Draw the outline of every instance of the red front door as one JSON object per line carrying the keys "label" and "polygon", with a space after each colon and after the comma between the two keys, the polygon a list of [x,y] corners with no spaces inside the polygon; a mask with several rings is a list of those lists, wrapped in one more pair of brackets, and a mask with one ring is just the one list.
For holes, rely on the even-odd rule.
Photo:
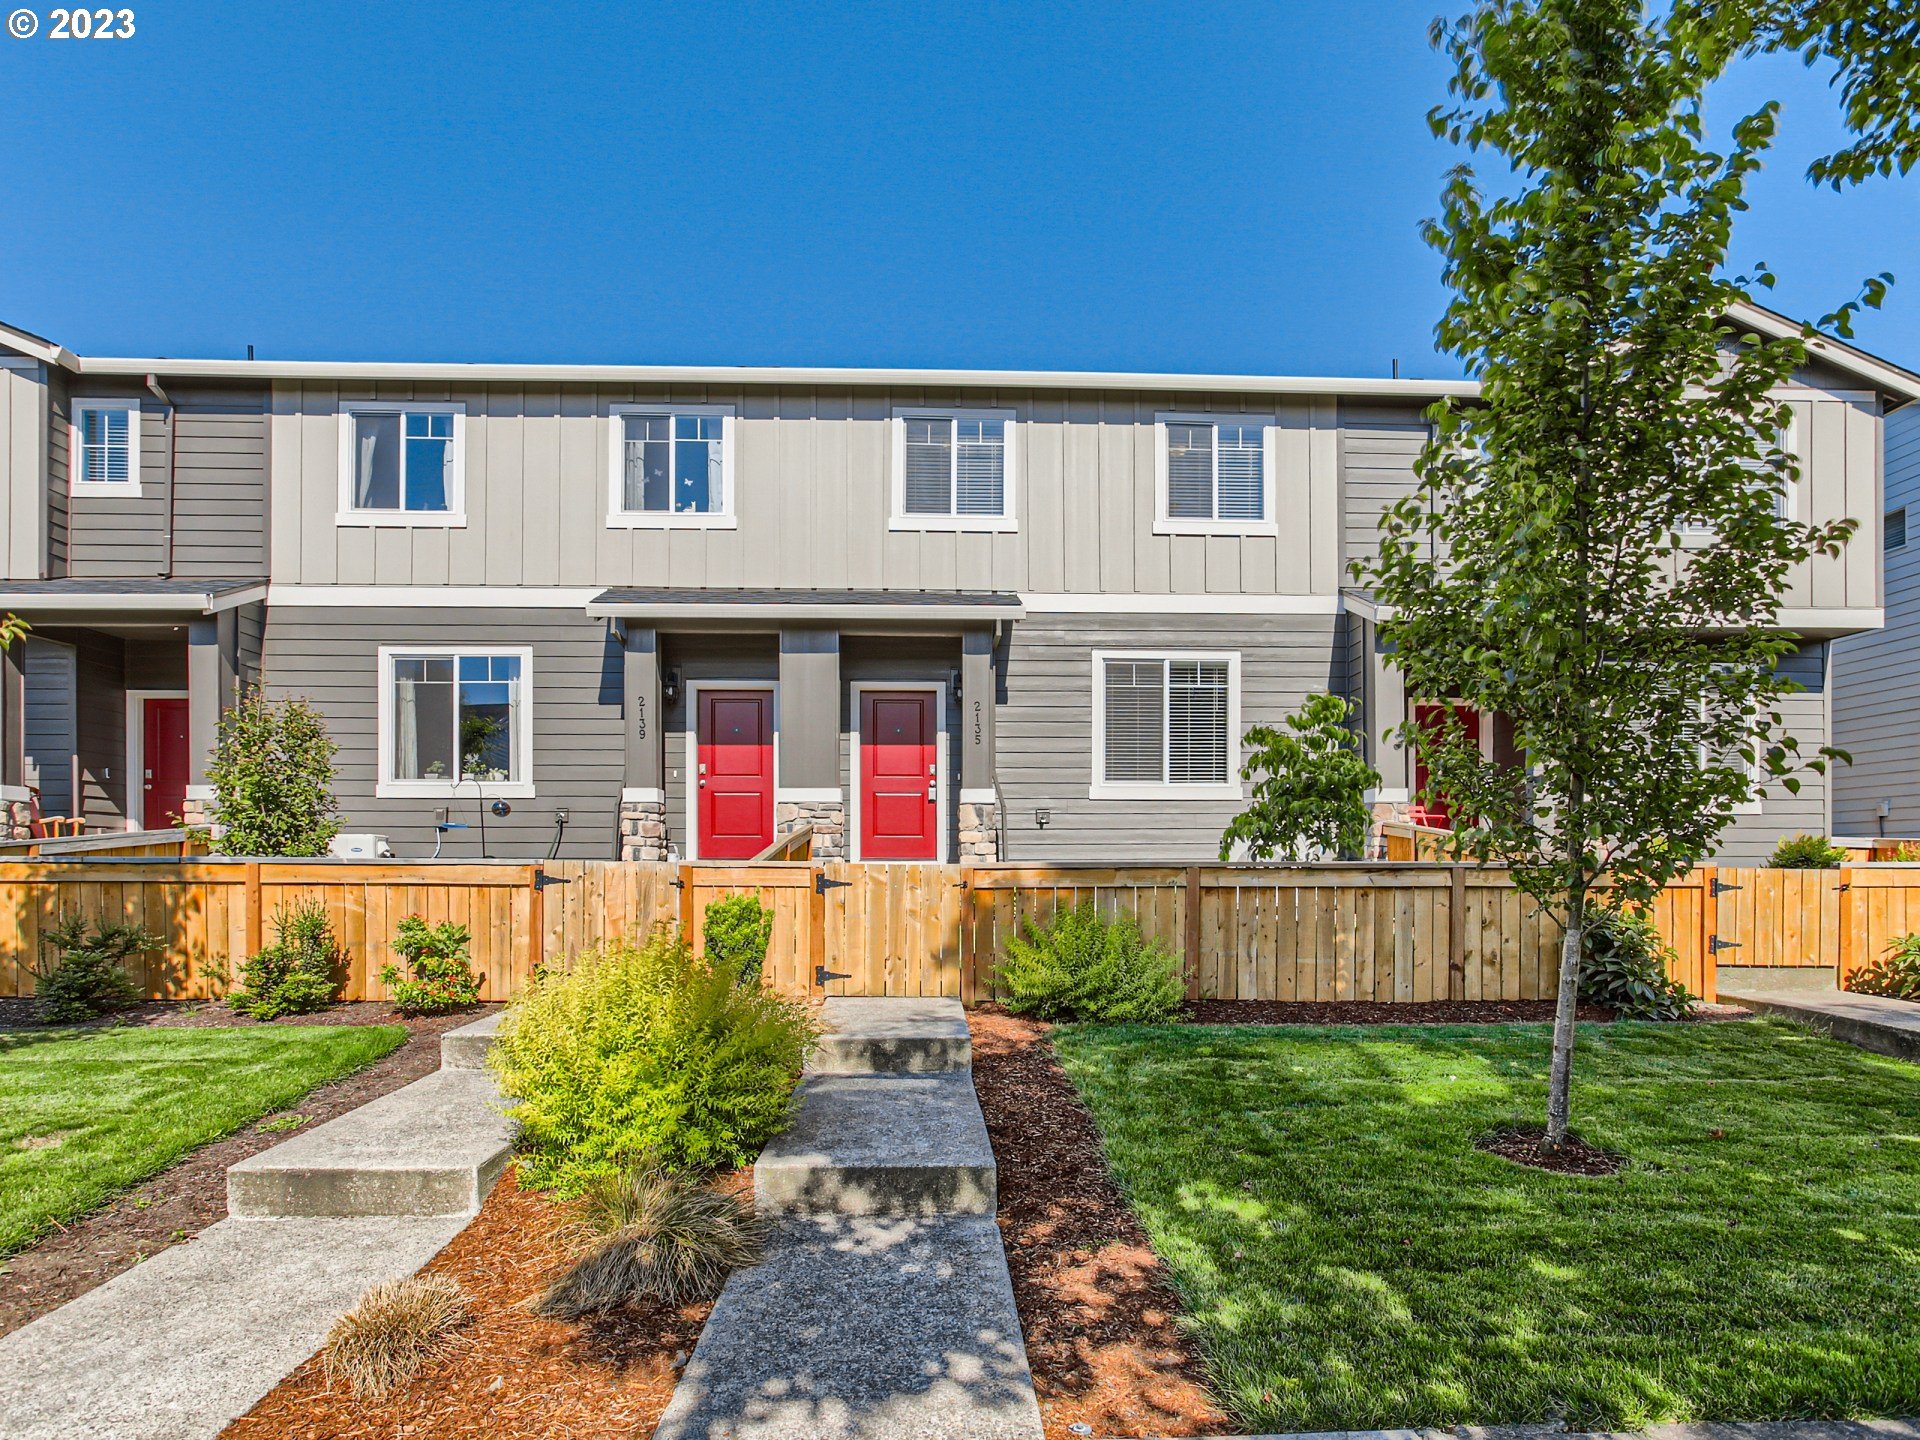
{"label": "red front door", "polygon": [[772,696],[770,691],[715,691],[699,691],[697,726],[697,854],[700,859],[749,859],[772,844],[774,817],[774,764]]}
{"label": "red front door", "polygon": [[[1426,792],[1430,782],[1429,769],[1416,751],[1415,762],[1414,805],[1416,822],[1440,828],[1451,828],[1453,818],[1449,804],[1444,796],[1427,797]],[[1415,705],[1415,722],[1424,730],[1439,734],[1445,724],[1445,717],[1448,707],[1437,703],[1424,703]],[[1480,740],[1480,713],[1473,708],[1457,704],[1451,709],[1469,743],[1477,745]]]}
{"label": "red front door", "polygon": [[935,860],[939,859],[936,695],[929,692],[865,692],[861,695],[860,738],[860,808],[861,858],[871,860]]}
{"label": "red front door", "polygon": [[185,808],[189,753],[188,730],[188,701],[180,698],[147,698],[143,702],[142,768],[139,818],[144,829],[170,828],[178,825]]}

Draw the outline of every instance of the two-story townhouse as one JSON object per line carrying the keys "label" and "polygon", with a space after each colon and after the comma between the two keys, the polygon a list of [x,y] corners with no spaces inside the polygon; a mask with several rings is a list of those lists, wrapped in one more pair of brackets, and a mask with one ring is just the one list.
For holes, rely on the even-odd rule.
{"label": "two-story townhouse", "polygon": [[[1374,544],[1378,513],[1409,487],[1432,399],[1473,390],[1461,382],[1179,375],[94,359],[0,328],[7,505],[0,515],[1,601],[34,627],[0,672],[0,794],[114,825],[197,811],[217,716],[248,679],[315,701],[339,744],[339,796],[353,830],[386,834],[399,855],[746,858],[804,822],[816,853],[865,859],[1206,860],[1241,799],[1241,736],[1327,689],[1360,702],[1385,809],[1404,806],[1419,780],[1388,734],[1410,707],[1376,641],[1377,614],[1346,568]],[[1920,395],[1920,381],[1834,341],[1790,388],[1802,478],[1786,499],[1809,516],[1878,515],[1881,412]],[[1824,742],[1830,640],[1879,623],[1878,530],[1795,573],[1784,620],[1804,641],[1790,664],[1807,685],[1790,720],[1804,748]],[[1783,832],[1823,827],[1830,793],[1816,778],[1796,796],[1769,795],[1733,827],[1728,853],[1754,855]]]}

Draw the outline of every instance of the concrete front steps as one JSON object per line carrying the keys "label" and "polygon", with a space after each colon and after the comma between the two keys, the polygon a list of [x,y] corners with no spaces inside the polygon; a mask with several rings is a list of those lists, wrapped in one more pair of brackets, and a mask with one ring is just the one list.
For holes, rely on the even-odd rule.
{"label": "concrete front steps", "polygon": [[824,1005],[827,1028],[800,1087],[794,1121],[764,1150],[755,1167],[756,1207],[774,1221],[763,1264],[734,1274],[719,1298],[656,1433],[656,1440],[944,1440],[1040,1440],[1042,1428],[997,1223],[997,1169],[970,1076],[971,1051],[963,1012],[957,1000],[833,999]]}

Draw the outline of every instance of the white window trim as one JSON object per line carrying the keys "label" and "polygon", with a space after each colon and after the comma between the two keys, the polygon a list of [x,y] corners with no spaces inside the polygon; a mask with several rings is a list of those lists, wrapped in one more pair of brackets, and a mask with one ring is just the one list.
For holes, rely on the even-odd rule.
{"label": "white window trim", "polygon": [[[1796,410],[1779,433],[1778,448],[1793,460],[1796,473],[1792,478],[1782,474],[1780,481],[1784,501],[1783,514],[1788,521],[1800,521],[1805,517],[1806,501],[1803,493],[1809,481],[1809,467],[1799,449],[1799,418]],[[1681,527],[1679,533],[1683,549],[1705,549],[1717,538],[1717,531],[1710,525],[1687,525]]]}
{"label": "white window trim", "polygon": [[[534,744],[533,650],[529,647],[477,645],[459,643],[382,646],[377,650],[378,758],[376,796],[382,798],[417,797],[453,798],[459,795],[531,799],[536,793],[533,768]],[[515,737],[516,760],[521,779],[509,781],[483,781],[475,779],[398,779],[393,773],[394,710],[394,661],[398,658],[450,656],[516,657],[520,662],[520,716],[524,721]]]}
{"label": "white window trim", "polygon": [[[734,406],[725,404],[623,404],[609,406],[607,461],[608,465],[607,525],[611,528],[644,529],[737,529],[735,466],[737,416]],[[626,511],[623,507],[624,418],[628,415],[690,415],[722,418],[722,509],[707,513]]]}
{"label": "white window trim", "polygon": [[[126,827],[130,832],[146,829],[145,807],[146,803],[144,752],[144,703],[150,699],[173,699],[190,701],[189,691],[182,689],[131,689],[125,692],[125,755]],[[75,809],[82,809],[82,796],[75,795]],[[188,798],[192,798],[195,787],[190,783],[187,788]]]}
{"label": "white window trim", "polygon": [[[890,422],[891,476],[890,531],[1012,533],[1018,531],[1017,506],[1019,471],[1019,427],[1014,410],[973,408],[933,404],[920,406],[900,405],[893,407]],[[905,421],[910,417],[940,417],[952,420],[995,420],[1003,422],[1003,513],[999,515],[936,515],[908,514],[905,502]]]}
{"label": "white window trim", "polygon": [[[1241,764],[1241,680],[1240,651],[1130,650],[1096,650],[1092,652],[1092,765],[1089,798],[1097,800],[1160,799],[1242,799]],[[1105,668],[1108,661],[1144,661],[1174,662],[1223,661],[1228,665],[1227,746],[1227,781],[1223,783],[1199,782],[1109,782],[1104,777],[1105,749]]]}
{"label": "white window trim", "polygon": [[771,695],[773,762],[773,831],[778,839],[778,809],[781,793],[781,726],[779,684],[777,680],[728,680],[703,678],[685,682],[684,749],[684,854],[687,861],[698,860],[699,827],[700,823],[698,790],[700,694],[704,691],[742,691],[763,692]]}
{"label": "white window trim", "polygon": [[[77,496],[124,498],[139,498],[142,493],[142,405],[138,398],[126,397],[88,396],[72,398],[69,403],[68,481],[70,494]],[[84,466],[81,419],[84,411],[103,410],[129,410],[129,478],[125,481],[89,481],[81,478]]]}
{"label": "white window trim", "polygon": [[[1154,435],[1155,453],[1155,534],[1209,536],[1278,536],[1279,530],[1277,513],[1279,437],[1278,417],[1271,414],[1164,412],[1155,415]],[[1169,516],[1169,424],[1173,423],[1214,425],[1227,424],[1260,424],[1263,428],[1263,521],[1179,518]],[[1216,433],[1214,456],[1216,487],[1216,508],[1219,452]]]}
{"label": "white window trim", "polygon": [[936,804],[937,848],[933,861],[877,860],[865,863],[880,864],[948,863],[950,858],[950,740],[948,723],[949,695],[946,681],[915,682],[853,682],[849,685],[850,713],[848,853],[850,861],[862,861],[861,844],[861,754],[862,698],[866,692],[919,692],[935,694],[937,727],[936,758]]}
{"label": "white window trim", "polygon": [[[427,402],[376,400],[352,400],[339,403],[339,480],[336,523],[340,527],[461,528],[466,527],[466,408],[463,402]],[[355,416],[362,414],[407,414],[450,414],[453,418],[451,444],[452,458],[448,486],[448,510],[437,512],[356,508],[352,503],[355,454]]]}

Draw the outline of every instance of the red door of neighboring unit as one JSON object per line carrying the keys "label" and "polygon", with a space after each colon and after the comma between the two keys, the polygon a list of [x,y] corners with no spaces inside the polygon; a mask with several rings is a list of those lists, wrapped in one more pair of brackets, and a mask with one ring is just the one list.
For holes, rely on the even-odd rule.
{"label": "red door of neighboring unit", "polygon": [[[1415,823],[1451,829],[1453,817],[1445,796],[1425,797],[1430,778],[1428,767],[1416,752],[1414,786]],[[1435,702],[1415,705],[1415,721],[1423,730],[1439,731],[1444,724],[1447,706]],[[1455,705],[1452,710],[1467,739],[1477,746],[1481,737],[1479,711],[1467,706]]]}
{"label": "red door of neighboring unit", "polygon": [[772,844],[774,817],[774,762],[772,696],[770,691],[703,691],[699,693],[697,757],[697,852],[700,859],[749,859]]}
{"label": "red door of neighboring unit", "polygon": [[939,859],[936,695],[926,692],[871,692],[862,692],[860,804],[861,858],[871,860],[934,860]]}
{"label": "red door of neighboring unit", "polygon": [[188,701],[174,698],[144,699],[143,705],[142,765],[140,822],[147,829],[169,828],[178,824],[185,808],[185,794],[188,778]]}

